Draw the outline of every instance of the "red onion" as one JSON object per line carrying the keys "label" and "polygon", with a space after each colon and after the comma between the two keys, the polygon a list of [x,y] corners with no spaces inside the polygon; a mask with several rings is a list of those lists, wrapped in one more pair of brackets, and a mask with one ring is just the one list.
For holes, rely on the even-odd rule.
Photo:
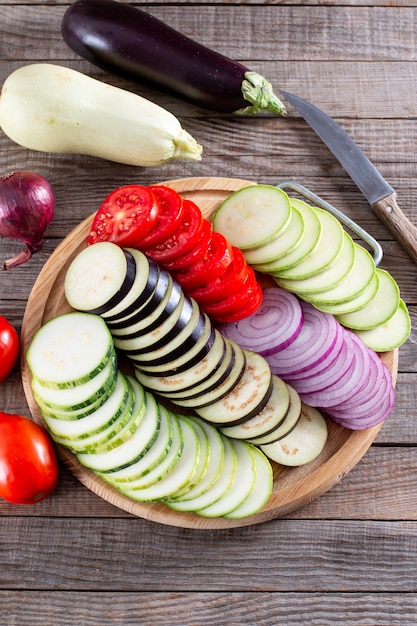
{"label": "red onion", "polygon": [[354,351],[352,348],[352,341],[350,337],[347,333],[341,333],[343,340],[341,349],[338,353],[338,355],[326,368],[319,372],[311,375],[302,379],[297,380],[292,384],[299,394],[313,394],[324,391],[336,384],[349,369],[354,359]]}
{"label": "red onion", "polygon": [[372,407],[369,411],[355,415],[354,411],[344,413],[328,411],[329,416],[337,423],[342,426],[354,430],[364,430],[373,427],[387,419],[394,408],[396,397],[395,389],[391,386],[389,386],[383,399],[378,403]]}
{"label": "red onion", "polygon": [[269,356],[268,360],[272,372],[285,379],[295,374],[309,371],[312,367],[321,363],[333,350],[342,327],[332,315],[319,311],[307,302],[300,301],[304,317],[302,328],[295,340],[287,347]]}
{"label": "red onion", "polygon": [[243,348],[257,352],[263,356],[267,356],[285,348],[295,340],[301,330],[303,322],[303,312],[297,297],[281,288],[264,288],[262,304],[255,313],[239,321],[220,325],[219,330],[224,336],[236,342]]}
{"label": "red onion", "polygon": [[55,202],[55,195],[52,187],[48,181],[38,174],[30,171],[17,171],[5,175],[0,182],[0,236],[21,241],[25,244],[25,248],[16,256],[3,263],[3,269],[7,270],[22,264],[29,260],[33,253],[37,252],[42,248],[44,232],[54,216]]}

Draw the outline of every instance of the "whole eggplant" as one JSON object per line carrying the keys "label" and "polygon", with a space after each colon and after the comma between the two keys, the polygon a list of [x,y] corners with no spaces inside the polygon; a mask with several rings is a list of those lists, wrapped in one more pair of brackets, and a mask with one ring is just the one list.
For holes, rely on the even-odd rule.
{"label": "whole eggplant", "polygon": [[261,75],[189,38],[148,13],[130,5],[113,0],[77,0],[69,6],[63,17],[61,28],[63,39],[76,53],[102,69],[135,80],[147,82],[171,92],[194,104],[216,111],[231,113],[255,114],[265,109],[277,115],[285,115],[285,107],[274,93],[271,84]]}

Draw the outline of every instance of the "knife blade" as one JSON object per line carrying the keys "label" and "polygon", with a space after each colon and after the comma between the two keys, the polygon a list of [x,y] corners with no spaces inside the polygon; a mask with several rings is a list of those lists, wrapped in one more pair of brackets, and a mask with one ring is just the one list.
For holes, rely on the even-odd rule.
{"label": "knife blade", "polygon": [[395,191],[382,176],[377,169],[354,141],[338,123],[323,111],[311,103],[299,97],[280,89],[282,94],[299,113],[332,153],[352,179],[377,214],[400,244],[404,248],[416,264],[417,262],[417,228],[407,217],[397,203],[397,195]]}

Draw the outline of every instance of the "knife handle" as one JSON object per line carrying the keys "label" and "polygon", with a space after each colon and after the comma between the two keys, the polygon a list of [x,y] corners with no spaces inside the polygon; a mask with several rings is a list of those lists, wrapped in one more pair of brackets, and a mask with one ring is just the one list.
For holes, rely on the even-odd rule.
{"label": "knife handle", "polygon": [[395,238],[406,251],[416,264],[417,262],[417,227],[411,222],[408,219],[398,205],[396,199],[396,194],[395,192],[372,204],[373,208],[377,214],[386,225]]}

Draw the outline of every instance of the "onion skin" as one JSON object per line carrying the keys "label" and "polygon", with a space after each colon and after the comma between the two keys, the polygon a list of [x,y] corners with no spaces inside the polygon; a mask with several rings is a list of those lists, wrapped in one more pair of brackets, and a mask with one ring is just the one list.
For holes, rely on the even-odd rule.
{"label": "onion skin", "polygon": [[3,263],[3,270],[8,270],[23,264],[29,260],[33,254],[41,250],[45,230],[53,218],[55,207],[55,194],[53,188],[47,180],[38,174],[30,171],[16,171],[4,175],[0,182],[0,236],[21,241],[25,244],[25,248],[17,255]]}

